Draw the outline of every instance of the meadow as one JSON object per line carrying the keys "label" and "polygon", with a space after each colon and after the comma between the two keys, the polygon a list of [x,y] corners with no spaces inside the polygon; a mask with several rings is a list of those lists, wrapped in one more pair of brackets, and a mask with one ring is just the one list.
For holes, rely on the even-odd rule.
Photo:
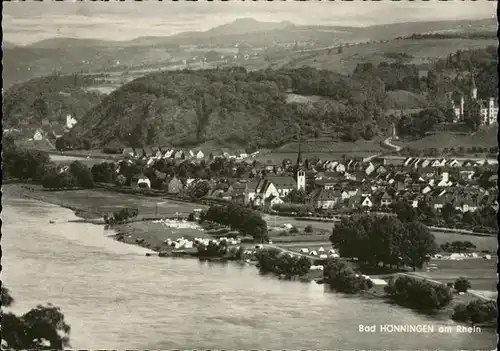
{"label": "meadow", "polygon": [[343,47],[341,54],[335,49],[305,53],[291,54],[286,57],[278,57],[272,63],[272,68],[285,67],[297,67],[306,66],[334,71],[345,74],[353,72],[357,64],[368,62],[375,64],[382,62],[394,62],[384,54],[393,53],[404,53],[412,57],[404,62],[418,65],[432,63],[435,59],[444,57],[459,50],[466,50],[484,48],[488,46],[497,44],[495,39],[428,39],[422,40],[408,39],[394,40],[353,45],[348,47]]}
{"label": "meadow", "polygon": [[138,208],[139,212],[138,218],[147,217],[157,217],[174,215],[177,213],[184,214],[191,213],[194,209],[207,207],[199,204],[198,204],[137,195],[114,192],[103,190],[78,190],[56,191],[42,191],[41,187],[31,186],[36,190],[33,192],[23,191],[29,196],[42,201],[85,212],[90,212],[94,213],[94,217],[101,217],[101,214],[114,212],[123,208]]}
{"label": "meadow", "polygon": [[436,265],[437,269],[428,272],[420,270],[419,275],[447,283],[454,282],[457,278],[462,276],[467,278],[471,283],[471,289],[476,290],[496,291],[497,280],[496,269],[496,260],[494,259],[489,260],[481,259],[466,259],[461,261],[451,260],[432,260],[431,263]]}
{"label": "meadow", "polygon": [[468,135],[455,134],[443,132],[430,135],[418,140],[410,141],[399,140],[394,143],[397,145],[403,147],[407,147],[415,149],[424,149],[435,148],[440,149],[449,148],[447,149],[453,148],[456,150],[461,147],[465,149],[476,147],[484,147],[489,148],[498,146],[497,136],[498,130],[498,124],[496,124],[491,126],[482,128],[475,133]]}

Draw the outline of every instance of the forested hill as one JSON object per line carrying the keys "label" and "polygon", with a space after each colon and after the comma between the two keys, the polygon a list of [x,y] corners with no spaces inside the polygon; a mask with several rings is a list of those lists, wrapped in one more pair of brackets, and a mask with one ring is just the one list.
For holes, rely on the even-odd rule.
{"label": "forested hill", "polygon": [[79,120],[85,113],[101,101],[101,95],[95,92],[91,92],[85,91],[85,88],[96,83],[93,78],[73,75],[65,76],[54,75],[45,77],[37,78],[13,86],[4,93],[3,102],[3,122],[6,127],[11,127],[34,126],[40,127],[43,121],[56,122],[65,123],[66,114],[70,114]]}
{"label": "forested hill", "polygon": [[[123,86],[104,99],[102,103],[87,113],[70,135],[75,140],[88,139],[98,146],[118,141],[125,146],[162,145],[166,144],[195,146],[207,141],[236,144],[243,146],[268,147],[277,146],[292,140],[300,133],[307,137],[331,137],[355,140],[361,138],[370,139],[388,126],[382,118],[387,96],[383,82],[378,78],[362,73],[354,77],[346,77],[335,73],[308,68],[289,70],[247,72],[243,67],[218,70],[161,72],[139,78]],[[330,98],[307,104],[287,103],[287,92],[305,95],[317,95]]]}

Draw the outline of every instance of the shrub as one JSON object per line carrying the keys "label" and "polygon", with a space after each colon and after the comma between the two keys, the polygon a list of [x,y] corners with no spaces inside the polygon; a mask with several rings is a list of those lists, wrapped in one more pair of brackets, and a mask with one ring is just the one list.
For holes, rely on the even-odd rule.
{"label": "shrub", "polygon": [[398,278],[391,280],[388,285],[384,288],[385,292],[395,301],[400,304],[406,306],[420,310],[431,310],[443,308],[451,302],[452,298],[451,290],[446,285],[438,285],[432,284],[425,280],[421,280],[409,277],[398,277]]}
{"label": "shrub", "polygon": [[121,174],[117,176],[116,181],[115,180],[116,185],[120,186],[124,186],[126,184],[127,180],[127,178],[123,175]]}
{"label": "shrub", "polygon": [[471,286],[470,282],[464,277],[459,277],[454,283],[454,288],[459,292],[466,292]]}
{"label": "shrub", "polygon": [[341,292],[353,294],[372,288],[373,284],[370,280],[358,275],[345,263],[337,259],[329,259],[324,269],[324,275],[331,288]]}
{"label": "shrub", "polygon": [[452,315],[452,319],[459,322],[468,322],[469,320],[469,316],[467,310],[467,305],[463,304],[458,304],[460,305],[455,306],[454,311]]}
{"label": "shrub", "polygon": [[298,231],[297,227],[294,226],[290,228],[289,233],[294,234],[298,233]]}
{"label": "shrub", "polygon": [[476,324],[483,323],[493,322],[496,320],[498,311],[496,301],[485,301],[477,299],[468,303],[467,305],[463,304],[460,304],[455,307],[452,317],[453,320],[461,322],[471,322]]}
{"label": "shrub", "polygon": [[304,257],[291,256],[288,254],[282,254],[278,249],[270,249],[266,250],[261,250],[257,252],[256,257],[258,262],[258,266],[261,273],[272,273],[280,275],[283,274],[287,276],[304,275],[309,272],[311,264],[310,260]]}
{"label": "shrub", "polygon": [[313,232],[313,228],[312,225],[307,225],[304,230],[305,233],[311,233]]}

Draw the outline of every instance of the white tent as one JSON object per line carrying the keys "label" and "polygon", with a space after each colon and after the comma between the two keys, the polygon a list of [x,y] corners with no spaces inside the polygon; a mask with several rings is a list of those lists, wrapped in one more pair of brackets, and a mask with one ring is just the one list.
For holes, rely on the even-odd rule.
{"label": "white tent", "polygon": [[328,256],[325,254],[321,254],[320,257],[322,259],[326,259]]}
{"label": "white tent", "polygon": [[308,253],[309,251],[309,249],[307,248],[301,248],[300,251],[300,253]]}
{"label": "white tent", "polygon": [[317,252],[313,250],[313,251],[310,252],[310,255],[313,256],[317,256]]}
{"label": "white tent", "polygon": [[322,247],[321,246],[318,250],[318,252],[323,252],[326,250]]}

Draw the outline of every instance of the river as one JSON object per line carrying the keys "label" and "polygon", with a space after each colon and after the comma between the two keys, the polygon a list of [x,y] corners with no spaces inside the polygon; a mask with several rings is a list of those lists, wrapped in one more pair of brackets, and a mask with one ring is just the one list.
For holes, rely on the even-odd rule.
{"label": "river", "polygon": [[177,259],[145,257],[145,249],[121,243],[105,237],[112,234],[101,226],[71,222],[77,218],[72,211],[36,201],[4,197],[2,217],[3,223],[3,262],[2,280],[11,291],[16,302],[12,308],[15,313],[25,312],[39,303],[50,302],[61,308],[72,328],[71,343],[72,348],[99,349],[324,349],[405,349],[409,350],[432,349],[450,350],[465,349],[493,349],[496,341],[494,330],[473,334],[445,334],[436,332],[432,334],[402,333],[360,333],[357,325],[404,324],[452,325],[452,321],[440,321],[379,301],[350,297],[324,291],[324,287],[313,283],[284,282],[271,277],[260,277],[255,267],[232,264],[225,265],[202,263],[192,259]]}

